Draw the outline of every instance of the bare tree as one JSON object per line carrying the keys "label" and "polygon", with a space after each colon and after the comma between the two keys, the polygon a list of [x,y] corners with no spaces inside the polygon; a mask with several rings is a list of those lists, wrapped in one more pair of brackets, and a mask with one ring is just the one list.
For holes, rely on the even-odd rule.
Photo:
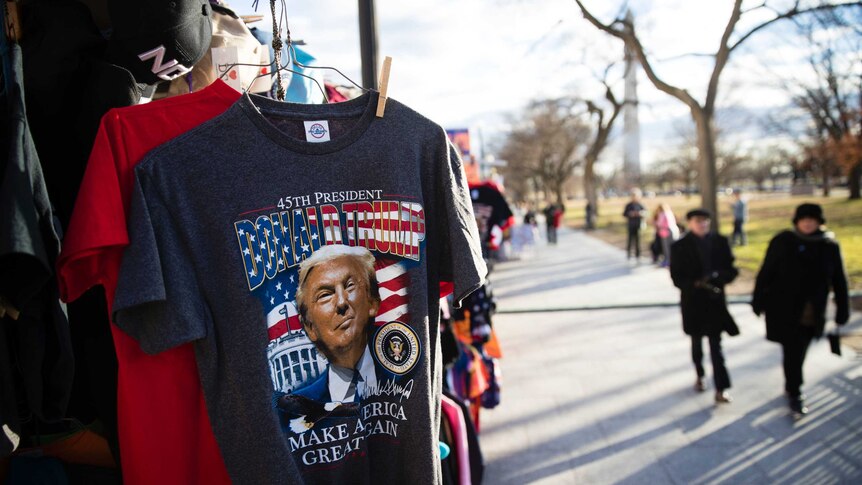
{"label": "bare tree", "polygon": [[763,192],[766,188],[766,180],[771,181],[772,189],[776,190],[777,180],[783,177],[787,177],[790,173],[794,164],[794,156],[788,151],[786,147],[775,144],[770,144],[763,146],[758,146],[755,150],[750,150],[746,157],[746,161],[741,169],[741,175],[755,184],[758,191]]}
{"label": "bare tree", "polygon": [[509,181],[515,178],[532,181],[535,187],[539,187],[548,194],[552,194],[558,204],[564,204],[565,200],[564,186],[581,160],[578,156],[578,151],[584,149],[590,134],[590,128],[573,109],[576,103],[573,99],[554,99],[532,102],[520,118],[524,120],[510,132],[500,152],[501,158],[507,160],[507,167],[503,170]]}
{"label": "bare tree", "polygon": [[[681,183],[681,188],[689,197],[695,190],[702,166],[699,160],[697,151],[692,148],[696,146],[696,134],[690,124],[677,122],[672,125],[676,135],[675,147],[656,163],[656,169],[652,171],[652,175],[664,177],[672,181]],[[745,166],[749,156],[741,151],[738,147],[730,145],[726,142],[719,142],[716,146],[716,173],[718,181],[721,185],[729,185],[745,177]],[[717,135],[721,135],[724,130],[717,126],[715,130]],[[669,141],[674,142],[673,136]]]}
{"label": "bare tree", "polygon": [[682,191],[686,194],[686,198],[690,198],[691,194],[696,192],[696,188],[701,169],[697,151],[692,148],[696,146],[696,134],[690,124],[684,123],[678,121],[671,124],[678,140],[674,151],[668,156],[658,162],[662,165],[666,166],[669,171],[669,175],[673,174],[678,182],[682,182]]}
{"label": "bare tree", "polygon": [[[732,52],[755,33],[780,20],[792,18],[803,14],[853,5],[860,6],[862,2],[854,2],[837,4],[822,2],[812,7],[800,7],[800,0],[795,1],[791,8],[781,11],[777,11],[769,6],[767,1],[747,11],[743,11],[742,6],[743,0],[735,0],[718,48],[713,56],[714,63],[704,100],[700,102],[685,89],[665,82],[656,72],[644,48],[632,22],[620,15],[610,23],[603,23],[584,6],[582,0],[575,0],[585,18],[597,28],[624,41],[627,47],[635,53],[651,83],[659,90],[676,98],[688,106],[697,131],[698,156],[701,167],[700,188],[703,205],[715,214],[712,222],[714,230],[718,228],[718,217],[716,192],[717,184],[717,171],[715,141],[716,137],[713,125],[720,76],[727,64]],[[737,25],[743,15],[756,10],[767,10],[772,12],[772,17],[735,37]]]}
{"label": "bare tree", "polygon": [[698,163],[697,158],[682,150],[680,150],[675,153],[656,161],[653,166],[653,174],[657,178],[656,182],[659,186],[667,183],[674,184],[672,188],[683,191],[688,198],[693,193],[698,174]]}
{"label": "bare tree", "polygon": [[[605,72],[605,77],[602,81],[605,87],[605,98],[610,105],[607,119],[605,109],[590,100],[586,101],[587,108],[595,124],[594,138],[591,142],[584,158],[584,171],[583,180],[585,197],[594,214],[598,214],[598,203],[596,178],[594,167],[601,153],[606,147],[614,123],[622,109],[624,102],[618,101],[611,88],[607,83],[606,78],[609,67]],[[586,220],[591,221],[590,213]]]}
{"label": "bare tree", "polygon": [[[809,59],[809,64],[816,78],[810,82],[795,81],[791,88],[794,93],[794,104],[803,110],[811,120],[809,142],[805,144],[806,151],[822,178],[824,195],[828,195],[831,185],[830,179],[836,168],[842,168],[847,175],[851,199],[860,199],[860,178],[862,174],[862,55],[862,35],[857,28],[859,18],[846,20],[832,11],[827,14],[814,16],[811,23],[799,24],[814,50]],[[817,32],[830,27],[836,36],[817,36]]]}
{"label": "bare tree", "polygon": [[748,156],[740,151],[737,147],[731,150],[724,150],[718,149],[717,162],[717,177],[719,185],[726,186],[730,186],[739,181],[745,178],[745,166],[748,161]]}

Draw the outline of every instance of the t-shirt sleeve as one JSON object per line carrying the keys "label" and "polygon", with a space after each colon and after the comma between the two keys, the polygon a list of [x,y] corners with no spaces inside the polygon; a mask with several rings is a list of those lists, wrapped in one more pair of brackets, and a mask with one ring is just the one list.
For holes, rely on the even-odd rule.
{"label": "t-shirt sleeve", "polygon": [[111,110],[103,117],[92,149],[67,231],[63,241],[63,246],[57,265],[61,298],[65,301],[73,301],[91,287],[116,278],[117,264],[123,248],[128,242],[125,214],[125,204],[119,170],[128,165],[116,125],[116,114]]}
{"label": "t-shirt sleeve", "polygon": [[446,239],[441,243],[443,254],[441,262],[441,280],[444,284],[442,289],[445,293],[445,283],[451,283],[456,308],[460,308],[462,300],[482,284],[487,273],[487,269],[482,256],[479,236],[463,164],[456,148],[449,141],[446,159],[441,170],[440,188],[443,201],[444,229],[447,233]]}
{"label": "t-shirt sleeve", "polygon": [[130,242],[123,255],[113,308],[114,321],[124,331],[138,341],[144,351],[153,354],[205,337],[210,313],[199,288],[193,266],[182,242],[167,206],[149,181],[148,173],[139,166],[133,188],[128,229]]}
{"label": "t-shirt sleeve", "polygon": [[[0,295],[9,301],[19,311],[42,291],[45,285],[51,278],[51,269],[58,245],[47,190],[38,157],[22,113],[20,118],[14,116],[12,123],[4,124],[3,128],[9,127],[9,132],[3,131],[3,144],[9,156],[0,163]],[[14,108],[23,109],[22,104],[10,98],[10,104],[15,104]]]}

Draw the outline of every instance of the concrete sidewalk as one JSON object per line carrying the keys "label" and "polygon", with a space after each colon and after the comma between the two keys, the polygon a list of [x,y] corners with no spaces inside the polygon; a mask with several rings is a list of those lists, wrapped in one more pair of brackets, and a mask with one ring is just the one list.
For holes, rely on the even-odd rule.
{"label": "concrete sidewalk", "polygon": [[[482,410],[480,439],[487,467],[485,483],[675,483],[862,483],[862,363],[849,350],[843,358],[830,354],[825,339],[813,344],[805,365],[806,391],[811,414],[795,422],[790,415],[783,394],[780,347],[764,339],[764,323],[745,305],[730,306],[743,334],[724,340],[725,355],[733,383],[734,403],[715,407],[711,389],[701,394],[693,392],[694,371],[690,361],[689,340],[683,335],[678,307],[661,307],[566,311],[561,309],[678,300],[666,269],[625,261],[625,252],[578,232],[562,232],[558,247],[541,248],[534,260],[498,263],[492,277],[500,311],[493,320],[504,350],[502,402],[495,410]],[[856,313],[849,327],[862,327],[862,319]],[[545,309],[558,311],[507,312]]]}

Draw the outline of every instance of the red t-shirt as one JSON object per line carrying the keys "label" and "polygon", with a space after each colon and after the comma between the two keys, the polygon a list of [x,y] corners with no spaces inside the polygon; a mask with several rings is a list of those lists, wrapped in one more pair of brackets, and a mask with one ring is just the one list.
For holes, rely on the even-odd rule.
{"label": "red t-shirt", "polygon": [[[105,289],[110,315],[123,252],[129,241],[126,220],[134,178],[134,166],[152,149],[224,112],[241,95],[220,80],[203,90],[146,104],[110,110],[103,117],[80,189],[59,259],[57,269],[62,300],[73,301],[91,287],[101,284]],[[118,425],[123,476],[126,484],[148,484],[230,483],[211,428],[201,389],[192,344],[188,344],[154,355],[145,354],[136,341],[112,325],[112,332],[118,360]]]}

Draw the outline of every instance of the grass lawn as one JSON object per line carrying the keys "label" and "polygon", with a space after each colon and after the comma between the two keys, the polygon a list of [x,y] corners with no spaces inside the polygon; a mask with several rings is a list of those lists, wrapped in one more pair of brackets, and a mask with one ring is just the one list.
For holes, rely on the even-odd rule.
{"label": "grass lawn", "polygon": [[[848,201],[845,193],[827,198],[820,196],[791,196],[787,194],[759,194],[754,192],[746,194],[749,201],[749,221],[745,227],[748,237],[748,245],[734,248],[737,264],[740,269],[740,277],[727,289],[730,294],[748,294],[753,288],[753,281],[760,266],[770,239],[781,230],[793,228],[791,220],[796,206],[804,202],[814,202],[823,206],[828,230],[834,232],[841,246],[851,289],[862,290],[862,200]],[[628,202],[628,197],[600,200],[597,230],[590,234],[625,249],[626,237],[625,220],[622,215],[624,205]],[[660,202],[667,202],[673,210],[682,229],[685,225],[684,215],[687,211],[700,205],[700,196],[659,196],[643,199],[642,204],[651,212],[648,221]],[[719,199],[719,212],[721,233],[728,236],[732,233],[731,205],[735,198],[722,195]],[[583,228],[585,202],[581,201],[575,205],[568,205],[564,221],[568,227]],[[648,246],[653,237],[653,228],[649,224],[641,235],[641,252],[649,254]]]}

